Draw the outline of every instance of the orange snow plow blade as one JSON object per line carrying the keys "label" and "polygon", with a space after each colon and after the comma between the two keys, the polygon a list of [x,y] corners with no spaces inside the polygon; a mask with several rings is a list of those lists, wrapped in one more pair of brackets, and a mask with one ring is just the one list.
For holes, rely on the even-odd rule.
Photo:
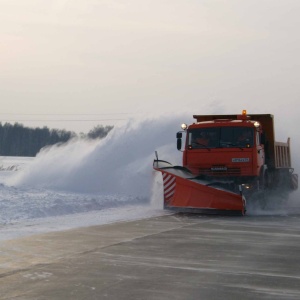
{"label": "orange snow plow blade", "polygon": [[242,194],[237,194],[229,190],[219,187],[217,183],[197,179],[188,169],[178,166],[173,166],[167,162],[159,160],[154,160],[153,167],[156,170],[162,173],[164,189],[164,209],[172,209],[184,212],[197,212],[219,214],[219,213],[244,215],[245,212],[246,201]]}

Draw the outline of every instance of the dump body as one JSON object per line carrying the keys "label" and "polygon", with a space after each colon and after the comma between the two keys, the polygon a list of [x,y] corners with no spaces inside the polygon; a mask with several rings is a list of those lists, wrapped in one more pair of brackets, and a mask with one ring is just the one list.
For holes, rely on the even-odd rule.
{"label": "dump body", "polygon": [[291,163],[291,158],[290,143],[290,139],[289,137],[286,143],[282,142],[275,142],[274,149],[274,167],[277,168],[292,168]]}

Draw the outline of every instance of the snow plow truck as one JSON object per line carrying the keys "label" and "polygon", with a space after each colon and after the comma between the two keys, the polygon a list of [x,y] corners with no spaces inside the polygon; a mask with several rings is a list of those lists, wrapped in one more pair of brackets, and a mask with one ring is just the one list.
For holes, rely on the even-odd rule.
{"label": "snow plow truck", "polygon": [[[291,162],[290,138],[285,142],[275,142],[274,125],[274,118],[272,114],[248,114],[244,109],[241,115],[193,115],[196,122],[190,125],[182,124],[182,130],[177,133],[177,149],[183,152],[183,166],[174,166],[167,161],[159,160],[156,151],[156,157],[153,163],[153,168],[162,173],[164,190],[164,208],[185,212],[222,213],[231,213],[241,215],[245,214],[249,201],[258,201],[261,208],[264,207],[267,194],[271,191],[292,191],[298,189],[298,175],[294,173]],[[182,139],[185,138],[185,144],[182,151]]]}

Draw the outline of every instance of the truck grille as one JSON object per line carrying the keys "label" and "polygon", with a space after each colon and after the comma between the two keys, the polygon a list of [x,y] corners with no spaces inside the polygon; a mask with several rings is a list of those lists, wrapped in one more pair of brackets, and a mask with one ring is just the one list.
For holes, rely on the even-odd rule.
{"label": "truck grille", "polygon": [[213,166],[210,168],[201,168],[200,167],[199,172],[201,175],[216,176],[237,176],[241,175],[241,169],[239,168],[228,168],[224,166]]}

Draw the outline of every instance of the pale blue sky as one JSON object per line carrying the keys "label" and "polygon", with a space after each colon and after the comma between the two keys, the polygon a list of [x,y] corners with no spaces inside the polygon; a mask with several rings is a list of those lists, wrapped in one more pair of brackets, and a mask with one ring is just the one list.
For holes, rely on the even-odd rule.
{"label": "pale blue sky", "polygon": [[[291,126],[299,115],[300,49],[300,0],[294,0],[93,0],[0,0],[0,66],[1,120],[17,121],[30,126],[47,126],[85,132],[97,123],[107,124],[118,123],[117,119],[126,119],[130,117],[172,113],[182,111],[192,114],[233,113],[246,109],[251,113],[271,113]],[[82,120],[115,119],[107,122],[66,122],[67,119]],[[51,119],[63,120],[59,122],[45,122]],[[41,120],[37,122],[28,122],[24,120]]]}

